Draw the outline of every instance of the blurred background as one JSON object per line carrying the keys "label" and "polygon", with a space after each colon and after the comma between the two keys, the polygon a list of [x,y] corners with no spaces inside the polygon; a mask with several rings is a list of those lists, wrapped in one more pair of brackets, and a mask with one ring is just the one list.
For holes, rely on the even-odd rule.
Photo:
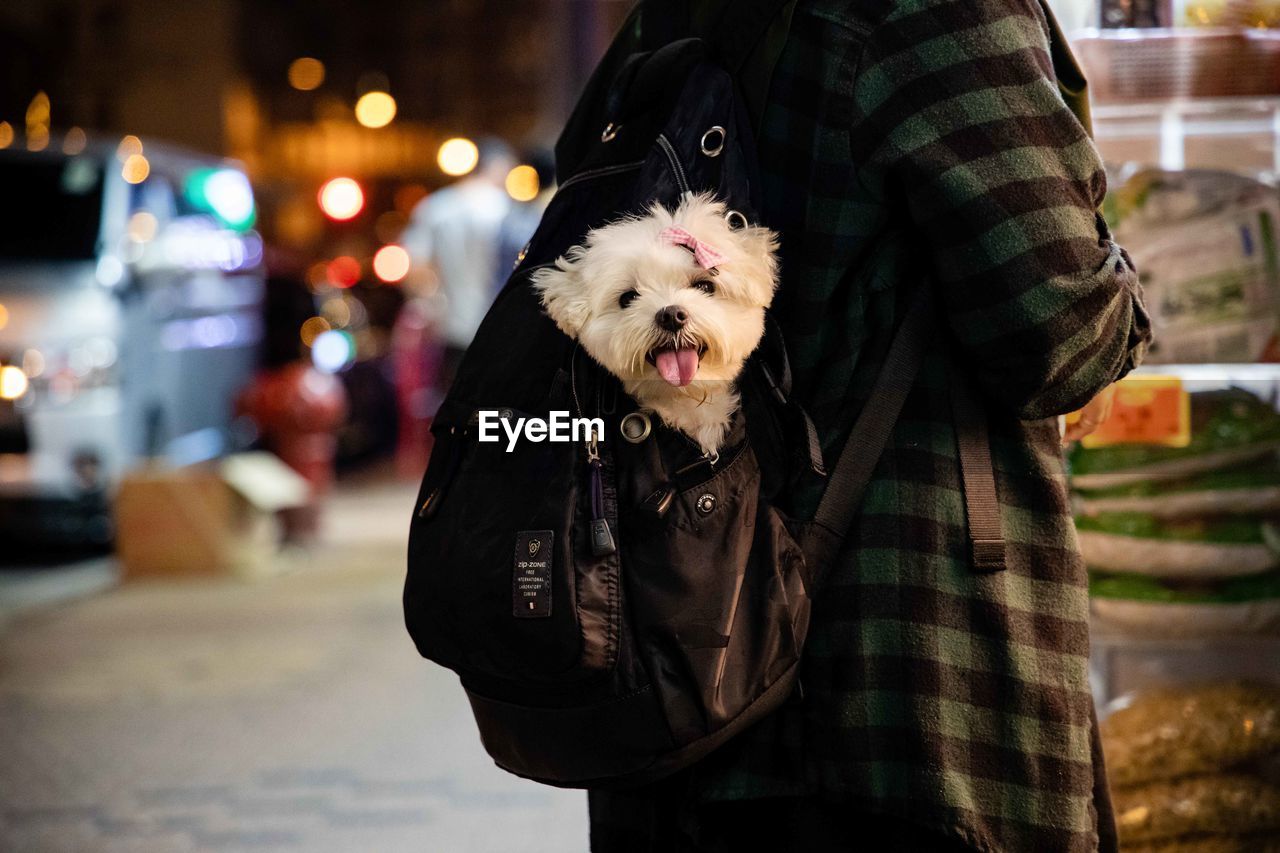
{"label": "blurred background", "polygon": [[[399,599],[409,514],[430,450],[430,420],[459,358],[555,188],[550,149],[588,75],[632,4],[629,0],[397,0],[291,3],[274,0],[7,0],[0,4],[0,849],[39,851],[332,850],[585,851],[585,797],[507,778],[486,759],[453,676],[418,659],[402,627]],[[1052,4],[1091,80],[1097,142],[1109,168],[1107,219],[1140,266],[1159,340],[1148,367],[1122,385],[1109,426],[1069,454],[1095,619],[1093,689],[1101,707],[1126,846],[1185,843],[1253,851],[1280,832],[1280,264],[1275,231],[1280,208],[1280,3],[1275,0],[1057,0]]]}

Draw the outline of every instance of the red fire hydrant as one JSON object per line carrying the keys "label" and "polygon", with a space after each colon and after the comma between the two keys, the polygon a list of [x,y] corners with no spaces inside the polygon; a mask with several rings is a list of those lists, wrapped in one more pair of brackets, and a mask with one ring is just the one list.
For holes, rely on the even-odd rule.
{"label": "red fire hydrant", "polygon": [[333,375],[321,372],[307,363],[299,361],[259,372],[238,399],[237,410],[255,422],[267,448],[306,479],[311,487],[311,500],[307,506],[294,510],[286,510],[283,515],[286,539],[292,541],[310,539],[317,533],[322,502],[334,479],[334,462],[336,451],[336,431],[347,416],[347,396],[341,382]]}

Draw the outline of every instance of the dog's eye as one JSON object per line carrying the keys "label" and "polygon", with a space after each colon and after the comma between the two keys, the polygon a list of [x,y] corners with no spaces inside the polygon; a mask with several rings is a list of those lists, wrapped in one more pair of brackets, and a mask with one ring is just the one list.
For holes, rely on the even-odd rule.
{"label": "dog's eye", "polygon": [[691,286],[704,292],[709,295],[713,295],[716,291],[716,286],[714,282],[708,279],[699,279],[701,280],[694,281]]}
{"label": "dog's eye", "polygon": [[618,301],[620,307],[626,309],[639,295],[636,290],[630,290],[621,294]]}

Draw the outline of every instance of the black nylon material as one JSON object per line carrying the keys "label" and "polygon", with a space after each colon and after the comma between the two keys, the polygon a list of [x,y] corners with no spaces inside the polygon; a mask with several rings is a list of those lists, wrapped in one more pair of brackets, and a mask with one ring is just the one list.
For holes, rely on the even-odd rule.
{"label": "black nylon material", "polygon": [[[651,436],[636,445],[621,439],[620,423],[637,405],[544,315],[529,276],[583,240],[590,229],[658,202],[673,209],[686,191],[709,191],[752,223],[757,222],[759,182],[751,121],[729,73],[708,58],[704,43],[689,38],[631,62],[618,81],[593,80],[590,98],[570,124],[596,136],[573,149],[575,166],[553,199],[522,261],[484,319],[431,428],[436,442],[411,524],[404,604],[406,626],[421,654],[459,673],[488,751],[506,770],[550,784],[574,787],[622,786],[647,782],[683,768],[780,706],[792,691],[809,622],[810,596],[857,508],[858,499],[881,453],[929,338],[927,290],[899,332],[882,383],[838,463],[820,516],[808,526],[783,517],[769,498],[798,477],[819,476],[823,467],[812,424],[790,400],[785,344],[768,335],[738,381],[743,404],[717,463],[709,463],[687,439],[654,421]],[[477,435],[480,410],[495,410],[504,418],[549,418],[556,410],[605,421],[600,470],[593,470],[582,442],[480,442]],[[726,142],[718,157],[701,153],[703,134],[712,127],[726,128]],[[592,528],[602,512],[617,549],[593,549]],[[606,105],[611,133],[584,125],[599,97]],[[520,609],[531,583],[536,590],[531,614]]]}

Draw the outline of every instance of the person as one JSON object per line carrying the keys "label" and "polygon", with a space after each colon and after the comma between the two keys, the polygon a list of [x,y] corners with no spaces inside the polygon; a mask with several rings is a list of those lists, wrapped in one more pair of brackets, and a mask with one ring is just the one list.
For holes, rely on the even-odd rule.
{"label": "person", "polygon": [[510,147],[498,139],[484,139],[478,145],[478,160],[473,172],[458,182],[427,196],[416,205],[400,240],[417,266],[430,268],[438,289],[433,295],[442,306],[441,336],[443,345],[437,382],[440,398],[451,384],[453,375],[492,301],[501,225],[511,210],[511,199],[504,187],[506,177],[516,162]]}
{"label": "person", "polygon": [[[1050,12],[1037,0],[794,0],[780,14],[790,20],[767,91],[743,91],[757,98],[764,223],[781,232],[782,276],[774,307],[793,361],[794,392],[816,422],[826,459],[833,459],[868,397],[894,328],[920,286],[934,287],[940,327],[842,550],[815,600],[797,694],[782,708],[686,771],[640,789],[589,791],[590,832],[593,851],[1065,851],[1117,849],[1088,678],[1087,581],[1069,506],[1058,416],[1086,408],[1069,438],[1079,437],[1106,414],[1107,388],[1141,361],[1151,337],[1136,272],[1097,211],[1105,192],[1105,172],[1086,130],[1080,78]],[[1007,550],[1006,569],[984,575],[971,567],[949,383],[970,382],[986,409]],[[650,31],[707,33],[742,0],[696,0],[643,7],[620,36],[635,43],[613,55],[661,43]],[[794,517],[813,517],[822,483],[780,497]]]}

